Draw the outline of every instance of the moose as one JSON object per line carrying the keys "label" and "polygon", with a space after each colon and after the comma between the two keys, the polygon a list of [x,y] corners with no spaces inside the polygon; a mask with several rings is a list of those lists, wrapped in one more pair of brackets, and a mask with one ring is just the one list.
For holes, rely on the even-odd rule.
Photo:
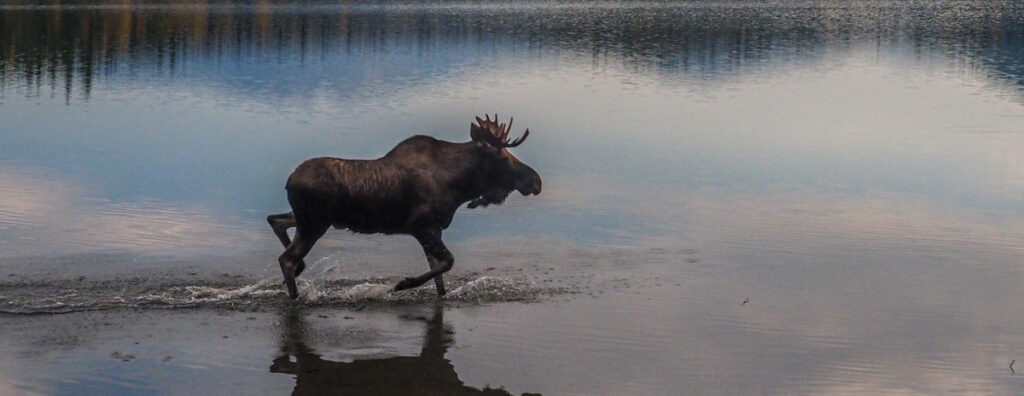
{"label": "moose", "polygon": [[[404,278],[393,287],[392,292],[414,288],[434,278],[438,298],[446,294],[441,274],[453,268],[454,258],[442,241],[442,233],[450,224],[457,209],[468,202],[468,208],[501,204],[514,189],[525,196],[541,193],[541,178],[537,172],[510,153],[507,149],[519,146],[529,135],[528,128],[517,140],[508,140],[512,122],[499,124],[497,114],[492,121],[488,114],[470,125],[470,141],[462,143],[449,142],[422,135],[413,136],[401,142],[381,158],[372,160],[358,160],[324,157],[309,159],[294,169],[286,183],[287,199],[293,211],[268,216],[267,220],[285,249],[278,260],[291,299],[299,297],[295,280],[305,268],[304,257],[331,226],[359,233],[407,234],[413,236],[420,244],[428,260],[429,270],[417,276]],[[296,227],[294,238],[290,239],[286,229]]]}

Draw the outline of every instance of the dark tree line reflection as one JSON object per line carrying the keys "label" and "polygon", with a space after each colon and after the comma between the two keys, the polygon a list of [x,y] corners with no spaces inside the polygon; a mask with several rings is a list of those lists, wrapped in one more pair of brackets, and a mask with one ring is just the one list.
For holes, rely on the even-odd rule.
{"label": "dark tree line reflection", "polygon": [[333,56],[356,58],[392,53],[414,54],[402,66],[410,70],[426,68],[442,70],[469,60],[500,56],[555,57],[569,55],[600,62],[617,61],[637,69],[665,73],[683,73],[699,80],[737,74],[768,61],[785,62],[814,59],[830,48],[843,48],[865,44],[955,57],[967,67],[984,70],[1020,89],[1024,84],[1024,7],[1014,2],[917,2],[896,5],[859,2],[700,3],[653,4],[645,3],[412,3],[312,3],[273,1],[170,1],[140,4],[127,0],[64,4],[28,3],[0,6],[0,90],[16,86],[30,94],[47,85],[71,98],[75,91],[87,99],[96,78],[154,76],[174,76],[180,74],[228,75],[241,64],[292,64],[299,68]]}

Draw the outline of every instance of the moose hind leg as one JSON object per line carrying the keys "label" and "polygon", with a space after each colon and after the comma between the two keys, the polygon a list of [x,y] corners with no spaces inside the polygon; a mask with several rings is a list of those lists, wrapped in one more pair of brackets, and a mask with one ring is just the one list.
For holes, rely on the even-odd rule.
{"label": "moose hind leg", "polygon": [[395,291],[403,290],[417,287],[431,279],[435,279],[435,284],[439,298],[446,294],[441,274],[451,269],[454,263],[454,257],[441,240],[440,232],[431,232],[429,233],[419,234],[415,236],[421,245],[427,257],[430,264],[430,270],[418,276],[406,278],[399,282],[394,288]]}
{"label": "moose hind leg", "polygon": [[[288,248],[291,243],[291,241],[287,233],[287,229],[296,226],[296,221],[293,212],[287,212],[268,216],[267,220],[270,224],[275,234],[281,242],[284,247]],[[297,264],[294,276],[297,277],[302,273],[306,266],[303,260],[300,259]]]}
{"label": "moose hind leg", "polygon": [[294,238],[284,252],[278,259],[290,298],[294,299],[298,297],[297,287],[295,281],[298,266],[309,252],[317,240],[325,233],[328,228],[327,226],[304,226],[300,224],[297,227]]}

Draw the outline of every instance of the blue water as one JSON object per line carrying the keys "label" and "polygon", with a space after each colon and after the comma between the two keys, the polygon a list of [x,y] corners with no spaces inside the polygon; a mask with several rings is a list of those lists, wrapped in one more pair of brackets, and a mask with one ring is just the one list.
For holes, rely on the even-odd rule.
{"label": "blue water", "polygon": [[[408,136],[420,134],[466,142],[472,117],[496,112],[532,133],[513,153],[541,173],[545,191],[537,197],[512,196],[503,206],[461,210],[445,235],[468,282],[492,266],[508,278],[562,283],[588,297],[564,297],[570,302],[490,308],[486,336],[460,331],[460,339],[481,342],[455,366],[523,392],[572,393],[664,393],[681,388],[700,393],[1012,392],[1007,367],[1019,354],[1024,248],[1024,7],[1014,2],[921,1],[612,2],[130,2],[86,1],[60,4],[22,1],[0,3],[0,278],[0,302],[26,309],[43,300],[12,296],[55,294],[41,279],[85,277],[110,282],[93,295],[116,288],[129,300],[141,293],[120,278],[155,276],[178,288],[194,284],[188,274],[192,267],[246,278],[214,286],[242,287],[272,274],[280,248],[263,218],[288,209],[283,188],[287,175],[304,159],[319,156],[374,159]],[[418,272],[424,266],[411,239],[357,236],[333,230],[309,258],[356,281]],[[512,371],[493,363],[495,355],[567,372],[564,381],[538,370]],[[504,329],[531,315],[550,319],[528,334]],[[601,359],[620,355],[635,372]],[[570,346],[563,350],[545,334],[557,334]],[[602,372],[604,380],[586,383],[587,372]]]}

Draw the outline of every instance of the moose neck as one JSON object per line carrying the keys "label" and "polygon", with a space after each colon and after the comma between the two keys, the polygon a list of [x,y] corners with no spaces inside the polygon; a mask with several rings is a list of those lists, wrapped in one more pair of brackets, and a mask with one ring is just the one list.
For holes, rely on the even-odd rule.
{"label": "moose neck", "polygon": [[512,190],[502,185],[500,180],[502,177],[497,170],[488,165],[488,161],[484,159],[478,159],[477,163],[472,167],[467,169],[466,174],[466,183],[460,193],[458,206],[471,201],[470,207],[472,208],[478,205],[484,205],[499,204],[503,202]]}

